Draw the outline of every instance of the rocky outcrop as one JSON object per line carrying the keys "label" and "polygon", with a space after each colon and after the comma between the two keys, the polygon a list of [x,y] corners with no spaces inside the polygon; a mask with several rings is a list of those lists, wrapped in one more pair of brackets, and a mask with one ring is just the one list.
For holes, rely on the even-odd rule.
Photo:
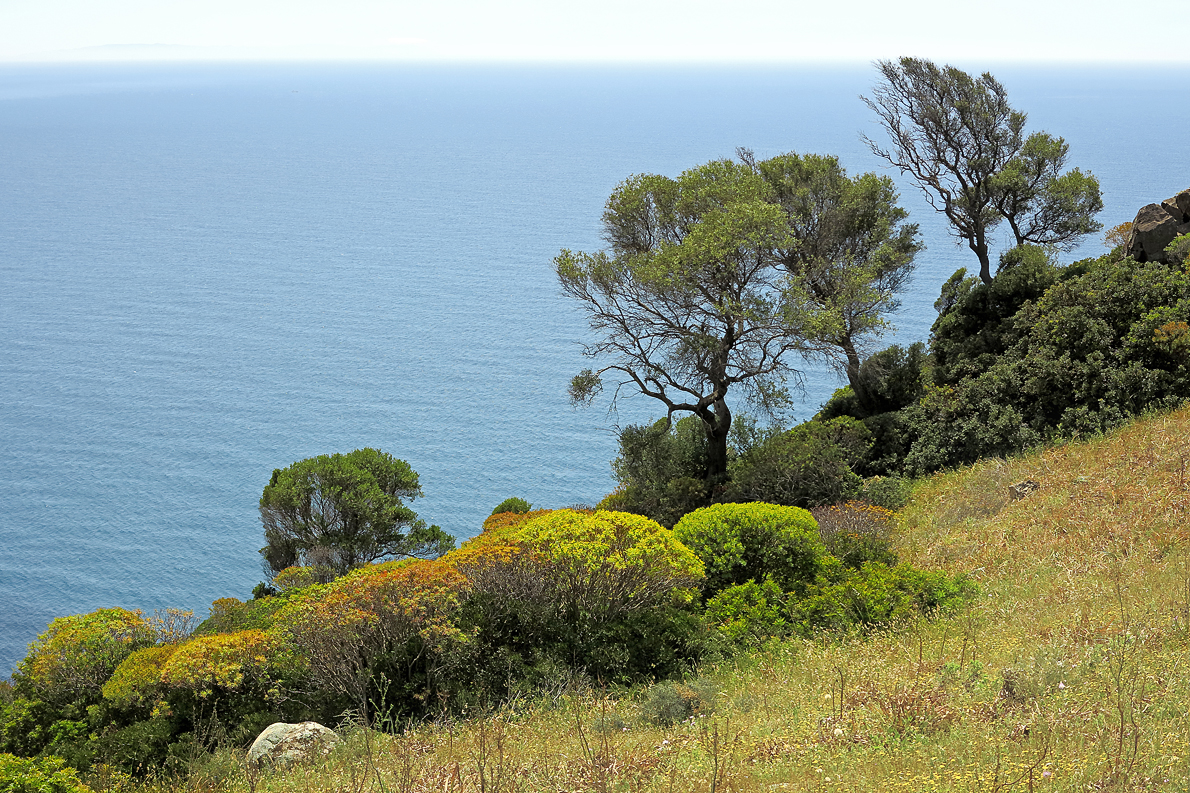
{"label": "rocky outcrop", "polygon": [[250,768],[257,769],[269,765],[285,768],[322,756],[330,752],[340,739],[336,733],[323,725],[313,722],[304,722],[299,724],[273,723],[260,734],[249,749],[247,758]]}
{"label": "rocky outcrop", "polygon": [[1157,262],[1166,263],[1165,248],[1178,236],[1190,233],[1190,188],[1160,203],[1149,204],[1141,208],[1134,221],[1127,247],[1127,253],[1140,262]]}
{"label": "rocky outcrop", "polygon": [[1010,501],[1020,500],[1041,488],[1039,483],[1035,480],[1027,479],[1017,484],[1007,487]]}

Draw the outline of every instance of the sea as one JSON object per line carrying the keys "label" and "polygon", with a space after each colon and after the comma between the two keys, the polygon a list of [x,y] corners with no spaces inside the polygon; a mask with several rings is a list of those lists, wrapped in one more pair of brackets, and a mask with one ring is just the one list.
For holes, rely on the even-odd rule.
{"label": "sea", "polygon": [[[877,160],[860,138],[882,134],[860,95],[871,93],[874,65],[788,66],[265,64],[0,65],[0,676],[11,671],[52,618],[106,607],[191,609],[202,619],[216,597],[248,598],[263,574],[258,499],[273,470],[310,456],[375,446],[411,463],[425,492],[412,508],[461,540],[474,535],[497,502],[514,495],[543,508],[594,503],[612,489],[617,427],[660,418],[659,404],[638,395],[577,410],[567,402],[567,380],[587,365],[581,346],[592,339],[581,310],[560,293],[551,265],[559,250],[600,250],[602,205],[619,181],[638,173],[674,174],[747,146],[762,158],[784,152],[836,154],[848,171],[890,174],[928,246],[882,345],[927,339],[940,284],[959,267],[978,267],[914,186]],[[1071,165],[1094,172],[1102,184],[1107,227],[1131,219],[1139,207],[1190,187],[1190,89],[1177,67],[958,64],[995,73],[1034,128],[1065,137]],[[842,381],[823,361],[803,361],[788,422],[811,417]],[[1094,237],[1064,260],[1100,254],[1103,242]]]}

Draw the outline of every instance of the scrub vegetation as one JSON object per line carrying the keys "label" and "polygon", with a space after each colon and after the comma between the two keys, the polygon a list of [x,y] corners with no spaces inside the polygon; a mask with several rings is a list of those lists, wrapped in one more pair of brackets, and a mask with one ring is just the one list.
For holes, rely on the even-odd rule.
{"label": "scrub vegetation", "polygon": [[[887,178],[846,176],[834,158],[792,154],[706,163],[675,178],[635,176],[614,191],[604,216],[609,252],[560,254],[556,274],[605,338],[587,350],[603,363],[571,381],[575,401],[594,399],[606,375],[661,402],[666,419],[620,429],[615,489],[593,508],[542,509],[510,496],[461,547],[408,506],[422,491],[409,464],[375,448],[306,459],[274,472],[260,499],[266,575],[249,600],[218,599],[200,624],[190,612],[107,609],[53,620],[0,691],[0,791],[552,791],[969,791],[1180,790],[1190,779],[1190,520],[1190,286],[1186,237],[1174,241],[1164,263],[1133,261],[1119,226],[1109,231],[1110,254],[1063,265],[1056,256],[1097,226],[1098,183],[1077,170],[1065,172],[1066,143],[1025,127],[997,81],[906,59],[885,64],[871,104],[894,144],[877,152],[912,175],[979,258],[980,278],[959,271],[943,286],[929,342],[872,350],[921,245]],[[249,768],[243,751],[270,722],[304,720],[336,726],[347,741],[327,757],[285,772]],[[779,421],[794,352],[832,360],[848,381],[813,419],[791,427]],[[991,273],[985,234],[1004,219],[1017,239]],[[726,407],[732,385],[759,408],[759,418]]]}
{"label": "scrub vegetation", "polygon": [[[917,613],[875,630],[854,628],[767,639],[668,681],[624,687],[570,675],[552,688],[417,721],[376,723],[383,731],[346,723],[347,745],[320,762],[289,771],[248,776],[241,751],[230,747],[182,758],[180,779],[160,771],[137,781],[111,765],[94,766],[85,778],[94,790],[361,791],[720,790],[889,791],[1179,790],[1190,777],[1190,724],[1186,667],[1190,620],[1190,547],[1187,526],[1190,409],[1138,421],[1098,440],[1053,447],[1009,460],[993,459],[922,480],[894,521],[891,550],[916,568],[951,575],[964,571],[977,581],[980,593],[953,611],[927,619]],[[1041,487],[1023,500],[1011,500],[1004,486],[1029,478]]]}

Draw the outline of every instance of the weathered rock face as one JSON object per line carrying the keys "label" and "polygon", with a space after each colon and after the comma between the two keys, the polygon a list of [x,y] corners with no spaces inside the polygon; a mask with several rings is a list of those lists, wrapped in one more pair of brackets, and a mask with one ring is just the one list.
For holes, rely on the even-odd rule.
{"label": "weathered rock face", "polygon": [[1184,216],[1190,218],[1190,189],[1182,191],[1172,199]]}
{"label": "weathered rock face", "polygon": [[1139,262],[1159,262],[1166,263],[1164,250],[1176,237],[1190,232],[1190,188],[1159,204],[1155,203],[1142,207],[1135,218],[1127,249],[1129,254]]}
{"label": "weathered rock face", "polygon": [[299,724],[273,723],[260,734],[249,749],[247,758],[251,768],[258,768],[267,765],[285,768],[328,754],[340,740],[336,733],[323,725],[313,722],[304,722]]}

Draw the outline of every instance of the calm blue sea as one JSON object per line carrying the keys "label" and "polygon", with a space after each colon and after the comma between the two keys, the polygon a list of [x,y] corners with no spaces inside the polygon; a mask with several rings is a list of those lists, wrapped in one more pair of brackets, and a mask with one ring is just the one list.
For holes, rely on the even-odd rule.
{"label": "calm blue sea", "polygon": [[[618,181],[639,171],[672,174],[747,145],[763,157],[786,151],[835,153],[853,173],[880,167],[858,138],[878,131],[858,96],[872,86],[873,68],[451,67],[308,65],[0,67],[0,604],[0,675],[10,669],[52,617],[108,606],[193,608],[201,615],[217,596],[245,597],[262,577],[257,550],[263,543],[256,504],[272,469],[312,455],[375,445],[411,462],[427,495],[413,504],[422,516],[462,538],[473,535],[495,503],[514,494],[546,507],[595,502],[612,488],[613,426],[660,415],[642,399],[577,412],[566,404],[566,380],[584,365],[578,344],[587,336],[582,316],[560,296],[550,265],[559,248],[597,249],[601,205]],[[994,70],[1033,125],[1067,137],[1073,162],[1101,177],[1108,226],[1131,218],[1139,206],[1190,186],[1190,87],[1169,69],[1015,67]],[[897,322],[902,343],[926,337],[939,284],[956,268],[973,263],[909,184],[901,190],[929,245]],[[798,419],[810,416],[839,382],[820,366],[809,366]],[[1079,254],[1101,252],[1097,239]]]}

